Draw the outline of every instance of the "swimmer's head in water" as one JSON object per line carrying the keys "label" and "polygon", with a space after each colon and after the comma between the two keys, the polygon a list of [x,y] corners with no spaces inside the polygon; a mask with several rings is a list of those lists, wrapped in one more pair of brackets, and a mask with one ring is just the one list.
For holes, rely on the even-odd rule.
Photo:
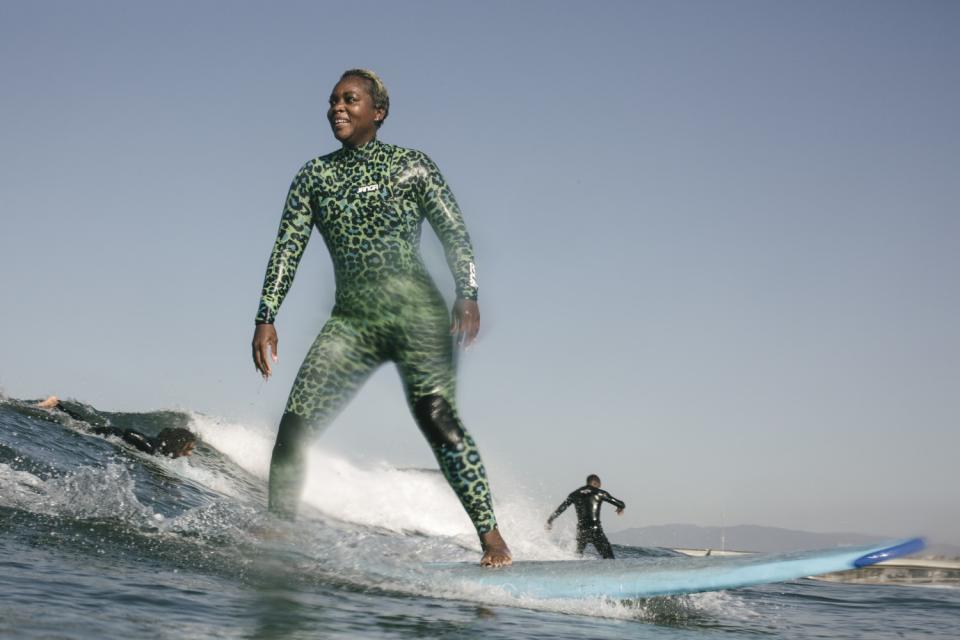
{"label": "swimmer's head in water", "polygon": [[157,435],[155,439],[157,451],[163,455],[174,457],[178,457],[191,454],[196,444],[196,436],[189,430],[182,428],[165,428]]}
{"label": "swimmer's head in water", "polygon": [[366,80],[369,93],[373,100],[374,109],[383,109],[383,118],[374,122],[378,129],[388,115],[390,102],[388,93],[384,84],[378,75],[371,70],[358,68],[345,71],[341,76],[341,80],[347,77],[358,77]]}
{"label": "swimmer's head in water", "polygon": [[587,485],[592,486],[599,489],[601,485],[601,481],[598,475],[592,474],[592,475],[587,476],[586,481]]}

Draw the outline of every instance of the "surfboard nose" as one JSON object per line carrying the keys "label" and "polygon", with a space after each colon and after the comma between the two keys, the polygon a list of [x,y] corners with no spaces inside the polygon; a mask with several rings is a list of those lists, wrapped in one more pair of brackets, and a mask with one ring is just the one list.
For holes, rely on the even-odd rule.
{"label": "surfboard nose", "polygon": [[872,552],[854,560],[853,565],[857,568],[868,566],[887,560],[917,552],[926,547],[925,539],[919,537],[910,539],[888,547]]}

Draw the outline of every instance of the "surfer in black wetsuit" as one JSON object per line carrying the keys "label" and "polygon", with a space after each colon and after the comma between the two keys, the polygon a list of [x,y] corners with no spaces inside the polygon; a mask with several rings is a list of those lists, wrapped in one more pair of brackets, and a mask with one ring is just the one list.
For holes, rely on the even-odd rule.
{"label": "surfer in black wetsuit", "polygon": [[603,502],[607,502],[615,506],[617,515],[621,515],[625,508],[625,503],[615,498],[607,492],[601,489],[601,480],[596,474],[590,474],[586,480],[586,485],[569,494],[565,501],[553,512],[547,521],[546,528],[550,529],[553,521],[571,505],[575,506],[577,517],[577,553],[582,554],[587,544],[593,544],[602,557],[606,559],[614,559],[613,550],[602,528],[600,520],[600,509]]}
{"label": "surfer in black wetsuit", "polygon": [[[131,445],[141,451],[149,454],[173,457],[189,456],[196,447],[196,436],[188,430],[183,428],[165,428],[154,438],[133,429],[123,429],[111,426],[92,426],[84,430],[99,435],[107,435],[116,437]],[[73,419],[84,423],[88,423],[87,417],[80,414],[63,405],[56,396],[51,396],[37,404],[39,408],[56,409],[68,415]]]}

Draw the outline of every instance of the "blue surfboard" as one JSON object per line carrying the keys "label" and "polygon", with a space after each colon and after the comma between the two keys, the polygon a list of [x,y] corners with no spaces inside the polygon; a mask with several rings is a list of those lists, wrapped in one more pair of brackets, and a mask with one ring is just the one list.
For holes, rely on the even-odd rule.
{"label": "blue surfboard", "polygon": [[569,598],[604,597],[627,599],[712,591],[779,582],[858,568],[920,551],[926,545],[921,538],[912,538],[875,546],[841,547],[822,550],[720,557],[657,557],[608,560],[545,561],[515,562],[512,566],[500,569],[485,569],[475,565],[462,563],[428,564],[428,570],[439,572],[444,578],[497,588],[513,595],[541,598]]}

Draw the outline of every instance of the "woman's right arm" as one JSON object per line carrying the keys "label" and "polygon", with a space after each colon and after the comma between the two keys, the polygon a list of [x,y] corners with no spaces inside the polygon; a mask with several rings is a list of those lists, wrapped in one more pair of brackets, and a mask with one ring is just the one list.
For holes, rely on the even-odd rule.
{"label": "woman's right arm", "polygon": [[289,190],[275,243],[267,267],[256,318],[256,328],[252,345],[254,363],[257,370],[267,379],[271,373],[270,360],[277,361],[277,335],[273,324],[280,307],[293,281],[298,265],[310,238],[313,221],[312,194],[312,162],[306,165],[298,172]]}

